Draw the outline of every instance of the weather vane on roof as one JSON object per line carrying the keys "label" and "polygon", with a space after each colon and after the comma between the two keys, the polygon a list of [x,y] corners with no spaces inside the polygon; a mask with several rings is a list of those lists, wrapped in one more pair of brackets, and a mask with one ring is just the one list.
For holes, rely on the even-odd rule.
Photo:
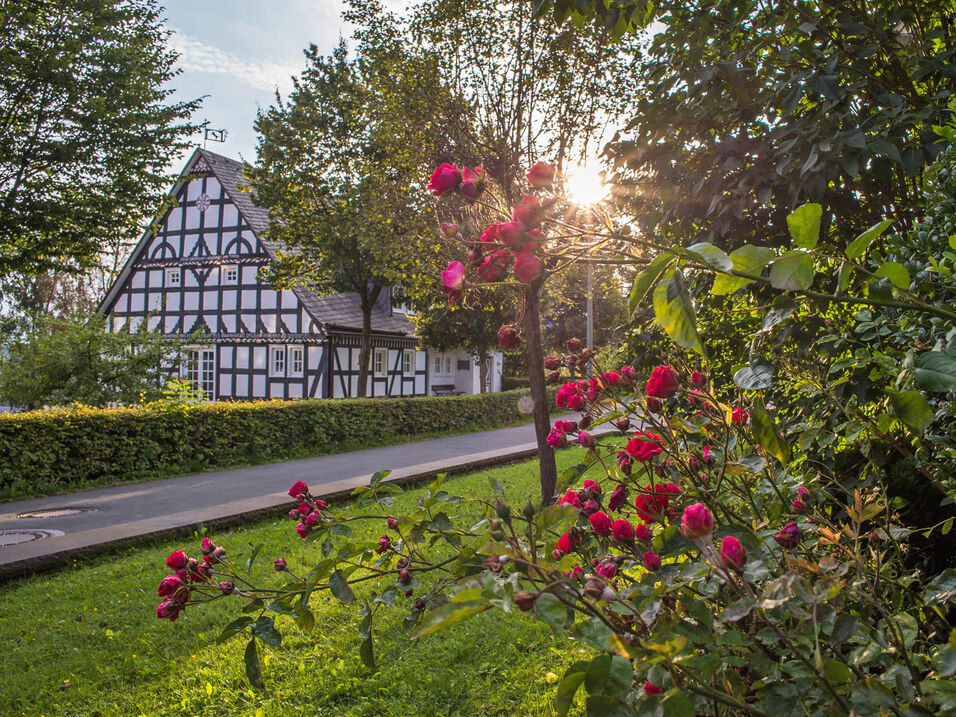
{"label": "weather vane on roof", "polygon": [[211,140],[212,141],[221,143],[225,142],[227,134],[227,129],[213,129],[208,127],[210,121],[206,120],[199,126],[203,131],[203,149],[206,149],[206,143]]}

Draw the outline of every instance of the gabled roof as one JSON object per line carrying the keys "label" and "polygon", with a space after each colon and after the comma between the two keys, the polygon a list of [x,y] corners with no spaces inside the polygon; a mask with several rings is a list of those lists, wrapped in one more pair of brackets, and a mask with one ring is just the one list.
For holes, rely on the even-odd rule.
{"label": "gabled roof", "polygon": [[[187,162],[170,194],[175,196],[183,184],[194,172],[194,167],[200,160],[204,160],[244,219],[250,226],[267,253],[272,257],[286,249],[278,243],[267,239],[265,235],[270,225],[268,210],[260,207],[254,202],[253,193],[247,189],[248,181],[243,174],[243,163],[198,147]],[[311,317],[326,330],[361,331],[363,318],[358,294],[353,292],[322,295],[301,287],[294,287],[293,291]],[[372,308],[372,332],[410,336],[414,334],[414,324],[403,314],[389,314],[377,305]],[[98,311],[104,312],[112,303],[132,272],[134,263],[154,235],[147,230],[135,248],[101,304]]]}

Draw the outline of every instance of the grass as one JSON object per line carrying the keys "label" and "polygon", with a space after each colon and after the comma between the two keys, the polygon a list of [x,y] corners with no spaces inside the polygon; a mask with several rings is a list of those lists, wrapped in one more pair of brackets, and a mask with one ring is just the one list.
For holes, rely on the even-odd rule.
{"label": "grass", "polygon": [[[259,648],[267,692],[254,693],[245,681],[241,639],[215,645],[219,629],[239,613],[240,601],[223,599],[211,605],[189,608],[175,624],[155,619],[156,587],[166,572],[164,558],[178,546],[199,553],[196,539],[167,541],[79,563],[61,571],[0,585],[0,638],[5,646],[0,662],[5,677],[0,688],[0,715],[312,715],[344,717],[490,715],[553,715],[554,677],[583,654],[581,646],[553,636],[548,627],[526,615],[491,611],[413,644],[401,631],[402,609],[381,612],[374,625],[378,671],[367,669],[358,658],[357,603],[345,605],[324,594],[312,597],[317,624],[313,633],[302,633],[284,616],[276,621],[283,635],[282,648]],[[248,554],[250,543],[265,543],[255,573],[271,581],[271,560],[282,554],[297,573],[318,560],[318,545],[297,540],[292,521],[267,520],[213,536],[234,558]],[[445,489],[465,499],[448,512],[462,516],[478,514],[471,499],[489,497],[489,477],[505,484],[509,502],[520,506],[537,492],[537,462],[527,462],[449,478]],[[424,490],[419,487],[396,497],[396,511],[415,502]],[[575,463],[576,451],[558,452],[559,468]],[[371,581],[355,592],[360,599],[374,588]],[[369,525],[368,535],[379,534],[382,527]]]}

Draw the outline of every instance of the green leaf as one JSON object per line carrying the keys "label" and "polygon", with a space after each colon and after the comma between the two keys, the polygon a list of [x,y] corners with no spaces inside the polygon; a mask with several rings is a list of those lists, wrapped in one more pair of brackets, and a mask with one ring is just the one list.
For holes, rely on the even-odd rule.
{"label": "green leaf", "polygon": [[865,231],[852,241],[847,247],[844,254],[850,259],[856,259],[863,255],[863,254],[872,242],[884,233],[887,228],[893,224],[893,220],[884,220]]}
{"label": "green leaf", "polygon": [[663,253],[656,256],[635,279],[628,302],[628,314],[632,315],[647,296],[653,285],[665,271],[669,264],[675,260],[674,254]]}
{"label": "green leaf", "polygon": [[254,621],[248,616],[241,616],[225,626],[216,640],[217,644],[225,642],[241,632]]}
{"label": "green leaf", "polygon": [[706,352],[697,331],[696,316],[689,297],[681,281],[682,274],[678,271],[673,271],[667,280],[658,284],[654,291],[653,298],[655,313],[658,322],[672,340],[680,346],[706,356]]}
{"label": "green leaf", "polygon": [[274,620],[270,617],[263,616],[259,618],[252,624],[251,629],[252,634],[257,638],[274,647],[280,647],[282,638],[281,635],[274,626]]}
{"label": "green leaf", "polygon": [[826,656],[823,660],[823,671],[824,675],[830,682],[841,683],[850,681],[850,669],[846,665]]}
{"label": "green leaf", "polygon": [[803,252],[795,252],[784,255],[772,263],[770,274],[770,280],[773,287],[780,290],[806,290],[811,286],[814,276],[813,259],[811,255]]}
{"label": "green leaf", "polygon": [[769,454],[775,457],[782,463],[787,463],[789,459],[791,450],[790,446],[782,437],[773,420],[767,412],[762,401],[757,401],[751,409],[750,416],[754,438]]}
{"label": "green leaf", "polygon": [[927,586],[923,595],[924,604],[928,606],[937,605],[945,605],[956,597],[956,569],[952,568],[948,568],[933,579]]}
{"label": "green leaf", "polygon": [[854,635],[859,625],[858,619],[848,614],[840,614],[835,621],[830,640],[835,645],[841,644]]}
{"label": "green leaf", "polygon": [[814,203],[809,203],[794,210],[787,218],[787,223],[792,240],[797,246],[807,249],[812,249],[817,245],[819,238],[822,213],[822,205]]}
{"label": "green leaf", "polygon": [[252,553],[245,563],[247,573],[250,573],[255,560],[263,547],[265,543],[259,543],[253,547]]}
{"label": "green leaf", "polygon": [[611,697],[622,699],[628,694],[633,678],[633,667],[630,661],[618,655],[600,655],[592,660],[588,665],[585,675],[585,687],[590,695],[602,694]]}
{"label": "green leaf", "polygon": [[723,611],[719,617],[720,621],[735,622],[741,619],[750,613],[755,603],[754,598],[746,597],[737,601],[730,605]]}
{"label": "green leaf", "polygon": [[535,526],[540,534],[550,530],[562,532],[565,526],[576,519],[579,511],[570,504],[554,504],[543,510],[535,514],[534,519]]}
{"label": "green leaf", "polygon": [[585,704],[586,711],[585,713],[586,717],[633,717],[633,712],[628,706],[617,699],[603,694],[589,695]]}
{"label": "green leaf", "polygon": [[333,595],[343,602],[351,602],[355,600],[355,596],[343,575],[339,570],[335,570],[329,577],[329,588]]}
{"label": "green leaf", "polygon": [[585,677],[585,672],[581,671],[576,671],[567,673],[558,685],[555,701],[555,711],[559,717],[566,717],[573,703],[576,694]]}
{"label": "green leaf", "polygon": [[245,649],[244,656],[245,668],[247,677],[252,687],[257,690],[261,691],[265,691],[265,686],[260,669],[255,638],[251,638]]}
{"label": "green leaf", "polygon": [[901,421],[914,432],[918,433],[924,430],[934,420],[934,413],[927,401],[919,391],[908,391],[902,392],[888,391],[890,403],[890,413]]}
{"label": "green leaf", "polygon": [[[734,270],[747,274],[760,275],[765,267],[775,256],[775,252],[770,248],[745,245],[729,254]],[[753,280],[741,277],[735,277],[728,274],[722,274],[717,276],[711,291],[712,295],[725,295],[730,294],[750,284]]]}
{"label": "green leaf", "polygon": [[887,278],[896,288],[905,290],[909,288],[910,282],[910,276],[908,270],[900,263],[891,261],[883,264],[875,271],[876,276]]}
{"label": "green leaf", "polygon": [[556,636],[560,635],[567,621],[567,612],[568,608],[554,595],[547,592],[539,594],[535,602],[534,614],[536,618],[546,622],[552,629]]}
{"label": "green leaf", "polygon": [[664,717],[689,717],[698,713],[693,703],[689,696],[685,691],[676,689],[669,692],[662,700],[662,706],[664,710]]}
{"label": "green leaf", "polygon": [[708,265],[722,272],[730,271],[733,267],[733,260],[722,250],[711,243],[707,242],[701,242],[688,247],[687,251],[691,253]]}
{"label": "green leaf", "polygon": [[915,377],[918,384],[926,390],[942,392],[956,391],[956,357],[947,352],[933,351],[924,353],[917,357],[916,362]]}
{"label": "green leaf", "polygon": [[388,476],[392,472],[389,470],[377,471],[379,472],[374,473],[370,480],[369,487],[373,488],[377,487],[382,480]]}
{"label": "green leaf", "polygon": [[745,366],[740,369],[734,374],[733,379],[734,383],[740,388],[746,390],[762,390],[770,387],[773,373],[773,367],[767,364],[759,364],[754,366]]}
{"label": "green leaf", "polygon": [[443,605],[428,614],[422,624],[422,628],[412,639],[416,639],[461,622],[474,616],[490,608],[490,605],[477,601],[468,602],[450,602]]}
{"label": "green leaf", "polygon": [[377,666],[375,660],[373,643],[371,635],[370,635],[362,641],[360,648],[360,656],[363,663],[368,667],[375,670]]}

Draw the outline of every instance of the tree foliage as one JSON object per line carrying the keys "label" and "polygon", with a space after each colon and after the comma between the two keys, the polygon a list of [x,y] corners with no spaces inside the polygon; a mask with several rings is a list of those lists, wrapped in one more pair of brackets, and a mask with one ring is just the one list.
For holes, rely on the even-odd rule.
{"label": "tree foliage", "polygon": [[0,7],[0,274],[89,266],[102,247],[133,231],[156,210],[171,179],[167,170],[194,128],[187,120],[199,101],[170,102],[176,55],[165,44],[168,33],[155,0],[5,0]]}

